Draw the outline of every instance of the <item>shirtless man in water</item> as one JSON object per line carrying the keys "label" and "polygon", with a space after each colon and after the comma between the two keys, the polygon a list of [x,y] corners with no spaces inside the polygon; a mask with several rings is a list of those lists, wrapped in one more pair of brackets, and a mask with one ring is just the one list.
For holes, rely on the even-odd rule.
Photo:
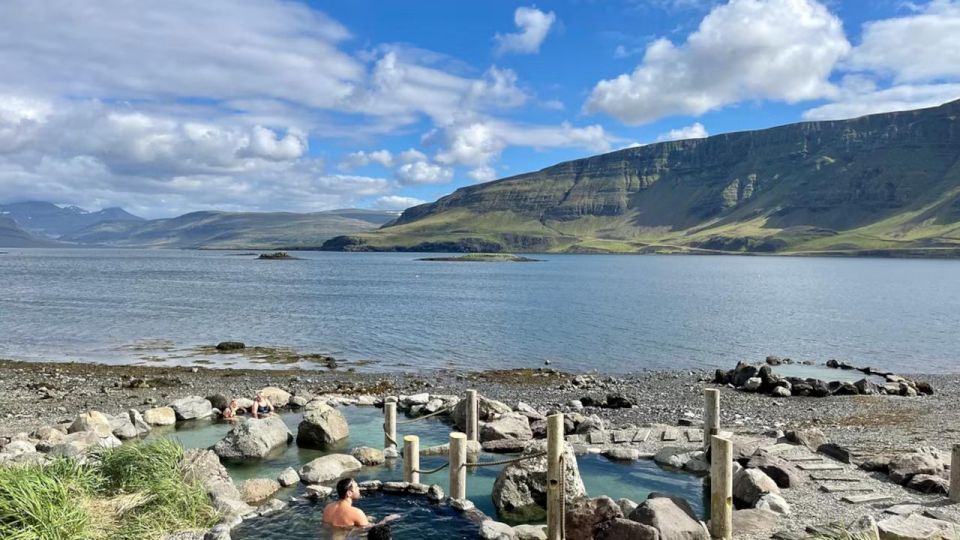
{"label": "shirtless man in water", "polygon": [[[345,478],[338,482],[336,488],[338,500],[326,506],[323,513],[323,521],[326,525],[339,528],[368,527],[372,525],[363,511],[353,506],[353,501],[361,498],[358,484],[352,478]],[[381,520],[381,524],[399,519],[399,514],[393,514]]]}

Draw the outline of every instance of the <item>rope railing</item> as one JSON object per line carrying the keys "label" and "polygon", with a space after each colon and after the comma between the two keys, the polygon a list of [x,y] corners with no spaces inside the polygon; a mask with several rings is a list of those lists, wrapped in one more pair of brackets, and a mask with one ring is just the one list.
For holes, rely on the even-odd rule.
{"label": "rope railing", "polygon": [[441,465],[435,468],[427,470],[421,470],[415,468],[413,472],[424,475],[428,475],[433,474],[445,469],[450,465],[449,460]]}
{"label": "rope railing", "polygon": [[396,421],[396,425],[402,425],[414,423],[429,418],[452,411],[455,407],[447,407],[429,414],[410,419]]}
{"label": "rope railing", "polygon": [[546,456],[548,452],[539,452],[539,453],[521,456],[520,457],[503,460],[475,462],[471,463],[464,463],[463,466],[468,468],[473,467],[482,467],[503,465],[507,465],[533,459],[541,458]]}

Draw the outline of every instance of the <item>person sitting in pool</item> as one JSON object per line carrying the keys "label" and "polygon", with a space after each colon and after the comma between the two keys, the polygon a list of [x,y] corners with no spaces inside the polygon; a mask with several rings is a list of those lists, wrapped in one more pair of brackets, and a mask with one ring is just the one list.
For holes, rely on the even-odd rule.
{"label": "person sitting in pool", "polygon": [[223,410],[222,415],[224,419],[230,421],[234,421],[238,420],[237,415],[243,412],[240,408],[238,403],[236,399],[232,399],[229,403],[227,407]]}
{"label": "person sitting in pool", "polygon": [[257,392],[253,405],[251,407],[251,414],[253,418],[267,417],[274,414],[274,408],[269,399],[262,394],[262,392]]}
{"label": "person sitting in pool", "polygon": [[[323,512],[323,524],[338,528],[367,527],[371,525],[365,513],[360,509],[353,506],[353,501],[361,498],[359,487],[355,480],[351,478],[344,478],[337,483],[336,488],[338,500],[326,506]],[[400,518],[399,514],[393,514],[386,517],[376,525],[382,525]]]}

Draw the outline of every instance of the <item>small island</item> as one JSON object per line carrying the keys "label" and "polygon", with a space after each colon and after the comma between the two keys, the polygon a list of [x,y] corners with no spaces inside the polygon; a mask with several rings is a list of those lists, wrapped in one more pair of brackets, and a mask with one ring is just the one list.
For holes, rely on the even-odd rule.
{"label": "small island", "polygon": [[273,253],[267,254],[261,254],[258,256],[258,260],[301,260],[300,258],[292,256],[288,253],[284,251],[278,251]]}
{"label": "small island", "polygon": [[432,257],[417,259],[421,261],[442,262],[543,262],[540,260],[511,254],[497,253],[473,253],[460,256],[440,257]]}

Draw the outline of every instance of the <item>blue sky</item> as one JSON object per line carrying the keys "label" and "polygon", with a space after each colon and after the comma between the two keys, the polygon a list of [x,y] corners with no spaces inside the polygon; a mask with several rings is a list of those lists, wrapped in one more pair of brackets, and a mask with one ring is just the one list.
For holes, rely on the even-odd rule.
{"label": "blue sky", "polygon": [[559,162],[639,144],[768,127],[805,120],[835,119],[939,104],[960,97],[960,1],[726,0],[578,0],[547,2],[454,2],[211,0],[200,3],[175,0],[141,5],[115,0],[86,3],[54,1],[0,4],[0,161],[0,202],[37,199],[94,208],[118,205],[150,218],[204,209],[310,211],[352,206],[395,209],[433,200],[463,186],[538,169]]}

